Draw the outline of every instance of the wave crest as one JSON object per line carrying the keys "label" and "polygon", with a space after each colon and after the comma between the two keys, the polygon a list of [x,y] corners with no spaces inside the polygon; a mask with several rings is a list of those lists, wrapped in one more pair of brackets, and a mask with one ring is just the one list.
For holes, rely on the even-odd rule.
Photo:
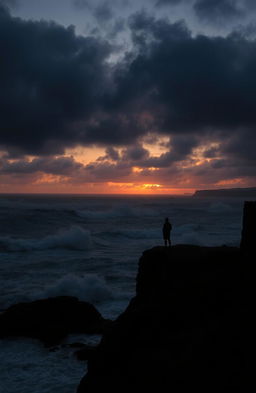
{"label": "wave crest", "polygon": [[81,277],[70,274],[63,277],[55,283],[47,287],[41,292],[39,293],[37,297],[42,298],[60,296],[74,296],[81,300],[86,301],[92,303],[99,303],[112,298],[112,292],[108,287],[104,279],[95,274],[88,274]]}
{"label": "wave crest", "polygon": [[49,235],[42,239],[16,239],[9,237],[0,237],[0,249],[7,251],[27,251],[36,250],[55,249],[60,248],[78,250],[89,250],[92,246],[92,242],[90,232],[78,226],[74,226],[69,229],[62,230],[55,234]]}

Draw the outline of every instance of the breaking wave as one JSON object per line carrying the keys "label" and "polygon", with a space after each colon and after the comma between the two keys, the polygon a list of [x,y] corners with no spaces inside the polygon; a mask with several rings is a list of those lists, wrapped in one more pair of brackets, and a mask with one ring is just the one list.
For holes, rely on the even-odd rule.
{"label": "breaking wave", "polygon": [[92,246],[92,242],[90,232],[78,226],[74,226],[69,229],[60,231],[55,234],[47,236],[42,239],[17,239],[9,237],[4,236],[0,237],[0,250],[9,251],[22,251],[41,250],[62,248],[66,249],[81,250],[89,250]]}
{"label": "breaking wave", "polygon": [[37,297],[42,298],[60,296],[74,296],[81,300],[86,301],[92,303],[97,303],[102,302],[109,299],[113,297],[112,292],[107,285],[104,279],[95,274],[88,274],[81,277],[74,275],[70,274],[63,277],[55,283],[47,287],[41,292],[39,293]]}

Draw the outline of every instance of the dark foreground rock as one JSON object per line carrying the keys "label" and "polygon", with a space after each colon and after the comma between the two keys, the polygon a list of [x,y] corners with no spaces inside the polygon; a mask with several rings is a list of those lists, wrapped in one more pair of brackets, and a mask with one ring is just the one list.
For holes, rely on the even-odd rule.
{"label": "dark foreground rock", "polygon": [[74,354],[77,359],[81,361],[85,361],[90,359],[95,355],[97,347],[95,346],[88,345],[84,345],[83,348],[75,352]]}
{"label": "dark foreground rock", "polygon": [[0,315],[0,337],[20,336],[25,337],[38,338],[46,344],[51,345],[59,343],[63,338],[69,334],[74,333],[101,334],[109,321],[105,320],[92,304],[81,301],[74,297],[66,297],[64,296],[34,301],[29,303],[20,303],[9,308]]}
{"label": "dark foreground rock", "polygon": [[78,393],[88,393],[100,391],[123,392],[152,390],[156,392],[181,392],[185,391],[210,392],[240,392],[243,379],[243,372],[246,367],[248,347],[245,343],[245,338],[248,334],[248,319],[251,314],[250,299],[245,295],[251,278],[247,268],[245,258],[239,248],[222,247],[212,248],[180,245],[169,248],[157,247],[144,252],[140,260],[137,281],[137,294],[126,310],[105,333],[101,342],[88,364],[88,373],[82,380],[78,388]]}

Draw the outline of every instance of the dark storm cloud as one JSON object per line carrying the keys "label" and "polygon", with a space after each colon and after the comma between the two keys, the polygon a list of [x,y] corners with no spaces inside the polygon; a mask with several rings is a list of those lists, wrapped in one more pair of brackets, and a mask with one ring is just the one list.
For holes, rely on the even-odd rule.
{"label": "dark storm cloud", "polygon": [[74,174],[84,166],[77,162],[71,157],[44,157],[42,158],[36,158],[31,161],[23,160],[23,159],[13,162],[4,159],[0,160],[0,174],[7,174],[11,175],[13,174],[17,175],[24,174],[32,174],[38,172],[43,172],[49,174],[58,175],[62,175],[66,176]]}
{"label": "dark storm cloud", "polygon": [[1,113],[0,132],[0,144],[4,147],[24,151],[31,154],[42,153],[61,152],[66,144],[79,142],[79,136],[72,127],[72,123],[90,115],[99,104],[102,95],[106,89],[108,67],[105,64],[105,60],[110,52],[110,44],[91,37],[84,38],[76,36],[72,27],[67,29],[53,23],[25,21],[11,17],[7,11],[0,6],[0,51],[2,60],[0,64],[0,81],[1,85],[0,98]]}
{"label": "dark storm cloud", "polygon": [[80,181],[84,176],[84,179],[94,181],[123,181],[124,177],[129,176],[132,171],[131,166],[126,163],[118,163],[114,164],[107,162],[99,163],[101,162],[95,162],[97,163],[92,163],[86,166],[83,171],[80,175]]}
{"label": "dark storm cloud", "polygon": [[198,18],[203,21],[209,22],[213,24],[218,23],[216,24],[224,23],[226,24],[231,21],[241,20],[247,16],[250,16],[251,11],[256,9],[256,4],[255,0],[156,0],[156,6],[159,7],[159,6],[166,7],[175,6],[183,4],[191,7],[191,11],[194,11]]}
{"label": "dark storm cloud", "polygon": [[204,133],[208,130],[214,131],[218,130],[230,132],[235,129],[254,129],[256,122],[256,78],[254,70],[256,65],[256,42],[247,40],[238,35],[225,38],[200,36],[193,38],[183,23],[170,24],[166,21],[157,21],[142,14],[133,17],[131,24],[135,39],[135,43],[139,45],[139,54],[130,65],[126,73],[119,80],[119,85],[123,94],[127,97],[136,95],[138,91],[147,91],[150,96],[149,111],[157,111],[160,130],[172,133],[182,132],[191,133]]}
{"label": "dark storm cloud", "polygon": [[145,157],[147,156],[142,157],[141,161],[136,164],[139,166],[144,167],[167,168],[180,161],[186,160],[192,152],[193,148],[197,147],[198,141],[193,135],[175,135],[172,139],[169,145],[170,150],[162,154],[158,157]]}
{"label": "dark storm cloud", "polygon": [[255,0],[196,0],[194,3],[194,10],[199,19],[212,23],[224,23],[226,24],[230,21],[238,21],[242,20],[247,17],[251,17],[253,15],[252,13],[256,8],[256,4]]}
{"label": "dark storm cloud", "polygon": [[[134,47],[122,60],[113,66],[105,63],[112,46],[100,39],[76,36],[72,28],[66,29],[53,23],[25,21],[11,17],[5,9],[0,8],[0,48],[2,59],[0,66],[0,103],[1,107],[0,128],[0,145],[14,155],[27,153],[32,155],[61,153],[65,147],[92,144],[104,146],[121,146],[134,144],[135,148],[127,148],[122,161],[116,150],[107,150],[108,159],[124,164],[125,160],[133,165],[164,167],[185,159],[202,140],[209,138],[223,141],[223,152],[246,161],[246,153],[255,151],[256,103],[256,42],[245,38],[243,34],[232,34],[227,37],[192,36],[184,22],[171,23],[166,20],[153,18],[142,12],[131,17],[129,21]],[[148,157],[148,152],[140,148],[141,138],[149,132],[171,136],[170,151],[157,158]],[[92,168],[87,167],[87,172],[96,170],[100,177],[108,166],[113,173],[115,165],[99,162]],[[117,167],[119,173],[128,171],[127,166]],[[244,134],[251,145],[242,144]]]}
{"label": "dark storm cloud", "polygon": [[132,161],[139,162],[149,157],[149,153],[146,149],[141,146],[137,145],[139,146],[132,146],[126,149],[123,153],[123,160],[128,161]]}
{"label": "dark storm cloud", "polygon": [[141,145],[130,146],[124,149],[120,153],[111,147],[106,149],[106,155],[97,159],[100,162],[109,160],[114,161],[119,165],[124,165],[129,167],[138,166],[136,167],[147,168],[153,167],[158,168],[165,168],[169,167],[175,163],[181,161],[186,160],[192,152],[193,148],[197,146],[198,142],[197,138],[192,135],[177,135],[172,138],[171,142],[165,145],[165,148],[169,148],[169,151],[164,153],[159,156],[150,156],[150,152]]}
{"label": "dark storm cloud", "polygon": [[231,160],[235,160],[238,162],[244,161],[243,162],[250,166],[252,165],[255,166],[256,164],[256,157],[255,150],[256,144],[255,142],[256,138],[254,135],[256,130],[250,131],[252,130],[243,130],[243,132],[238,132],[233,134],[231,138],[224,143],[222,147],[222,151],[225,157],[227,157]]}
{"label": "dark storm cloud", "polygon": [[111,146],[106,149],[106,158],[114,161],[118,161],[119,159],[119,152],[112,147]]}
{"label": "dark storm cloud", "polygon": [[15,7],[19,4],[19,0],[0,0],[0,6],[3,5],[1,6],[8,7]]}

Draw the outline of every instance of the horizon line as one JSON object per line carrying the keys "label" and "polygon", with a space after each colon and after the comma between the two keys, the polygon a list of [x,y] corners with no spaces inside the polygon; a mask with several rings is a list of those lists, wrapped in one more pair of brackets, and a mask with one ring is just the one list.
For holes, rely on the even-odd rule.
{"label": "horizon line", "polygon": [[0,192],[0,196],[3,195],[59,195],[63,195],[68,196],[66,195],[71,195],[76,196],[74,195],[81,196],[189,196],[194,195],[195,192],[176,194],[174,193],[166,194],[154,193],[148,194],[150,193],[139,193],[141,194],[133,193],[61,193],[55,192],[57,193],[51,192],[4,192]]}

